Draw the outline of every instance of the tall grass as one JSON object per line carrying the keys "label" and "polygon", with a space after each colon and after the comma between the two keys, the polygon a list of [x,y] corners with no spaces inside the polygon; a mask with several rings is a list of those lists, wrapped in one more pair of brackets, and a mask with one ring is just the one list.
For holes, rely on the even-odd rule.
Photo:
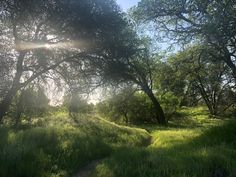
{"label": "tall grass", "polygon": [[71,120],[65,113],[61,113],[52,116],[43,118],[32,127],[16,129],[4,126],[0,126],[0,177],[7,177],[63,177],[70,176],[76,172],[81,167],[85,165],[91,160],[103,158],[109,156],[113,151],[114,147],[125,146],[135,146],[142,145],[150,138],[146,131],[139,129],[134,129],[120,126],[110,123],[98,118],[86,117],[76,117],[77,121]]}
{"label": "tall grass", "polygon": [[120,149],[108,159],[99,165],[97,167],[92,176],[95,177],[236,177],[236,121],[210,119],[205,111],[201,108],[189,109],[182,110],[182,117],[177,121],[171,121],[169,127],[147,126],[146,127],[150,132],[153,137],[151,145],[147,148],[136,148],[138,147],[124,148]]}

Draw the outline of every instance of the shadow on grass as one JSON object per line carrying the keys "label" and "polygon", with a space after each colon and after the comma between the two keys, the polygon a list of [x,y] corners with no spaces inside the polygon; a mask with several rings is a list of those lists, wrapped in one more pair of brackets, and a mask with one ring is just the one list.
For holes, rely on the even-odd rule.
{"label": "shadow on grass", "polygon": [[211,128],[199,136],[187,140],[180,143],[177,143],[173,146],[158,148],[160,147],[151,146],[147,148],[121,148],[109,159],[104,161],[102,164],[98,165],[92,177],[104,177],[102,176],[111,177],[235,177],[236,175],[236,121],[230,121],[223,125],[218,127]]}
{"label": "shadow on grass", "polygon": [[0,130],[1,135],[0,146],[0,176],[7,177],[43,177],[56,175],[59,176],[68,176],[73,173],[75,169],[86,164],[86,163],[95,158],[100,158],[109,155],[111,152],[111,148],[97,137],[86,135],[76,130],[72,130],[53,128],[35,128],[24,130],[14,130],[2,128]]}
{"label": "shadow on grass", "polygon": [[[123,127],[107,123],[99,119],[81,118],[76,123],[72,124],[71,120],[67,119],[65,119],[63,114],[62,117],[56,117],[57,119],[51,121],[48,119],[41,123],[40,127],[32,126],[34,127],[18,127],[16,130],[9,127],[0,126],[0,177],[64,177],[71,176],[80,168],[88,164],[91,160],[100,159],[109,156],[113,151],[115,146],[117,148],[120,146],[140,146],[149,139],[148,133],[144,131]],[[49,125],[52,123],[57,125]]]}

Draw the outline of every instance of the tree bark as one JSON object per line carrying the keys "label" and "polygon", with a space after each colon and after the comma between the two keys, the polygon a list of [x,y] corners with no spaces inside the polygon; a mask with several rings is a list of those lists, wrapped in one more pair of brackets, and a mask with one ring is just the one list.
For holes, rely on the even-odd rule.
{"label": "tree bark", "polygon": [[2,122],[3,118],[7,113],[7,111],[8,111],[11,104],[12,100],[14,96],[17,92],[17,90],[12,88],[7,94],[0,104],[0,123]]}
{"label": "tree bark", "polygon": [[22,75],[23,70],[22,66],[23,62],[26,52],[20,52],[18,59],[16,68],[16,72],[15,76],[13,80],[12,86],[2,101],[1,100],[0,107],[0,123],[2,122],[3,118],[7,113],[11,104],[13,98],[16,94],[17,92],[20,88],[20,79]]}
{"label": "tree bark", "polygon": [[219,57],[214,53],[210,53],[211,55],[221,61],[222,59],[230,69],[232,71],[232,75],[234,79],[235,84],[236,82],[236,66],[234,62],[232,61],[232,57],[236,58],[235,57],[231,52],[231,55],[227,48],[223,47],[219,47],[218,47],[214,45],[217,48],[215,49],[220,51],[223,48],[223,55],[220,57]]}
{"label": "tree bark", "polygon": [[127,112],[124,113],[125,121],[126,125],[128,125],[128,119]]}
{"label": "tree bark", "polygon": [[230,69],[231,69],[232,73],[235,83],[236,83],[236,66],[231,59],[231,56],[229,55],[228,54],[225,60],[226,63]]}
{"label": "tree bark", "polygon": [[152,102],[155,110],[156,118],[159,124],[164,125],[168,124],[167,123],[167,120],[166,120],[164,112],[160,104],[150,88],[149,89],[148,85],[142,85],[142,90],[145,92]]}
{"label": "tree bark", "polygon": [[21,93],[24,91],[21,91],[18,102],[17,103],[16,113],[15,118],[15,127],[16,127],[20,124],[21,120],[21,116],[24,110],[23,103],[23,95],[25,94]]}

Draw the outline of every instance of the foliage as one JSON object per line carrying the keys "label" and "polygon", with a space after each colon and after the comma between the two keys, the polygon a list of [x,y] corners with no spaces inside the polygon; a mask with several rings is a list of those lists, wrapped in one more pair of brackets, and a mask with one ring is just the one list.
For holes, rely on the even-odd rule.
{"label": "foliage", "polygon": [[[118,94],[113,96],[110,98],[100,103],[98,103],[97,107],[98,113],[102,116],[106,117],[110,120],[118,122],[125,122],[126,124],[131,123],[137,124],[138,123],[155,123],[156,121],[155,117],[155,113],[153,105],[149,98],[143,93],[141,92],[136,92],[135,94],[133,90],[125,89]],[[173,113],[174,114],[179,106],[179,101],[177,97],[175,96],[170,92],[163,94],[159,93],[157,97],[166,114],[169,119]]]}
{"label": "foliage", "polygon": [[101,62],[101,60],[97,61],[100,63],[100,70],[102,77],[106,82],[111,83],[116,85],[125,84],[131,84],[144,92],[149,98],[153,104],[153,107],[155,107],[155,117],[158,123],[165,125],[167,122],[162,108],[159,102],[155,96],[152,89],[153,85],[153,74],[155,69],[156,63],[156,57],[152,55],[150,44],[150,40],[147,38],[141,38],[134,32],[130,26],[130,35],[125,35],[123,40],[127,43],[124,49],[121,45],[115,53],[115,57],[111,61],[106,59],[106,60]]}
{"label": "foliage", "polygon": [[70,115],[79,114],[77,113],[81,114],[85,114],[90,113],[93,111],[93,106],[92,104],[88,104],[87,100],[82,98],[78,93],[68,93],[68,94],[64,96],[64,100],[63,105],[64,106],[66,107]]}
{"label": "foliage", "polygon": [[[49,79],[58,85],[67,84],[72,84],[69,80],[73,80],[73,86],[79,85],[76,78],[87,77],[83,81],[91,80],[94,75],[98,81],[97,69],[89,61],[95,61],[94,57],[100,60],[105,57],[111,60],[118,47],[126,46],[123,39],[124,34],[127,34],[127,24],[118,6],[114,0],[97,1],[95,0],[89,1],[85,0],[79,1],[69,1],[57,0],[47,1],[41,0],[21,1],[4,0],[0,2],[1,14],[0,22],[1,26],[1,34],[0,38],[1,52],[1,56],[3,67],[6,66],[4,70],[0,69],[2,80],[5,83],[0,85],[0,109],[0,121],[2,121],[8,110],[13,98],[18,91],[37,80],[40,84],[47,83]],[[119,42],[119,46],[115,47]],[[85,73],[89,70],[89,74]]]}
{"label": "foliage", "polygon": [[5,124],[7,122],[10,124],[14,123],[12,124],[18,125],[20,124],[22,120],[27,120],[28,122],[32,121],[36,117],[41,117],[47,113],[49,112],[49,108],[50,108],[49,104],[49,100],[47,96],[46,96],[43,88],[39,87],[35,87],[31,85],[31,86],[20,91],[18,93],[14,98],[8,114],[9,118],[9,120],[5,120]]}
{"label": "foliage", "polygon": [[180,0],[142,0],[139,4],[135,11],[133,15],[138,19],[145,22],[154,22],[157,28],[157,34],[162,36],[164,39],[168,38],[175,42],[187,44],[199,41],[203,44],[206,44],[215,49],[216,53],[210,53],[218,60],[224,62],[231,69],[234,79],[236,79],[236,75],[235,54],[236,53],[235,42],[236,29],[233,27],[236,25],[235,14],[236,13],[235,2],[234,0],[211,1],[199,0],[184,1]]}
{"label": "foliage", "polygon": [[185,92],[182,93],[183,99],[187,100],[191,100],[191,97],[198,101],[202,100],[207,106],[209,110],[212,115],[217,115],[223,113],[227,109],[232,106],[235,102],[236,97],[234,89],[235,85],[229,69],[224,62],[218,60],[211,56],[208,52],[214,52],[214,49],[203,46],[194,46],[190,47],[183,51],[170,58],[169,59],[169,64],[173,69],[173,75],[176,75],[176,80],[185,80]]}
{"label": "foliage", "polygon": [[168,58],[167,61],[165,61],[161,60],[157,62],[157,65],[154,74],[154,79],[153,81],[154,89],[158,90],[158,92],[163,92],[163,93],[167,92],[171,92],[181,100],[184,94],[186,82],[183,75],[182,74],[182,70],[176,69],[169,60]]}
{"label": "foliage", "polygon": [[178,97],[176,96],[171,92],[165,92],[167,93],[159,94],[158,99],[160,100],[160,104],[162,105],[164,111],[168,118],[169,119],[176,113],[180,105],[180,102]]}
{"label": "foliage", "polygon": [[160,97],[162,93],[170,92],[178,98],[180,102],[180,106],[196,106],[200,104],[206,104],[211,114],[215,116],[222,114],[228,109],[234,106],[236,97],[235,92],[235,86],[234,79],[231,74],[230,70],[224,62],[218,60],[209,53],[215,53],[217,56],[217,52],[213,48],[203,45],[192,45],[181,51],[168,57],[166,61],[159,61],[154,77],[154,86],[158,93]]}
{"label": "foliage", "polygon": [[28,88],[24,90],[21,91],[18,104],[21,104],[22,112],[23,113],[27,116],[39,116],[46,112],[48,108],[49,100],[45,94],[43,89],[39,87],[36,91],[34,88]]}
{"label": "foliage", "polygon": [[109,99],[97,105],[98,112],[101,116],[105,116],[106,117],[110,120],[117,122],[126,123],[126,124],[131,123],[135,124],[139,123],[156,122],[155,118],[155,114],[153,110],[154,109],[152,104],[148,97],[146,96],[142,93],[135,93],[131,91],[133,90],[123,90],[122,92],[118,94],[113,96]]}

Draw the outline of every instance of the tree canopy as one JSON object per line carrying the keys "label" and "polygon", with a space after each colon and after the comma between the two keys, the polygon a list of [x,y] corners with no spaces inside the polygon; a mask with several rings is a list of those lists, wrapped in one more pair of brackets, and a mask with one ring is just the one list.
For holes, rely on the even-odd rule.
{"label": "tree canopy", "polygon": [[[64,70],[70,70],[70,76],[73,71],[78,72],[87,66],[88,61],[95,63],[99,63],[99,60],[112,59],[114,56],[116,45],[120,46],[124,45],[125,41],[121,39],[122,35],[126,29],[127,24],[123,17],[122,13],[114,1],[109,0],[105,1],[65,1],[61,0],[45,1],[41,0],[23,1],[5,0],[1,2],[1,47],[1,62],[3,63],[1,73],[2,78],[6,80],[6,84],[1,85],[1,104],[0,102],[1,111],[0,115],[1,119],[6,113],[13,97],[17,91],[25,87],[30,83],[36,80],[47,80],[48,77],[66,76]],[[96,74],[95,68],[90,69]],[[5,89],[6,86],[11,89]]]}
{"label": "tree canopy", "polygon": [[[184,106],[191,106],[200,104],[204,102],[212,115],[216,115],[234,105],[236,72],[235,65],[236,53],[235,10],[235,2],[231,0],[218,1],[184,0],[143,0],[133,9],[129,15],[123,12],[114,0],[82,0],[78,1],[72,0],[52,0],[48,1],[40,0],[1,0],[0,5],[0,27],[1,31],[0,40],[0,80],[0,121],[2,121],[15,99],[22,100],[17,95],[24,95],[24,92],[30,89],[32,85],[38,85],[40,89],[47,85],[60,88],[63,93],[69,95],[67,102],[68,108],[77,109],[77,102],[82,102],[80,96],[91,92],[98,87],[107,87],[114,86],[122,91],[122,87],[132,87],[148,97],[153,107],[151,114],[159,124],[167,124],[167,119],[164,112],[170,112],[165,107],[174,107],[171,112],[175,112],[177,105]],[[177,43],[180,48],[179,52],[169,55],[159,50],[152,50],[158,43],[149,37],[147,27],[144,33],[140,34],[136,27],[149,23],[154,24],[156,28],[155,33],[164,39],[168,38]],[[118,103],[126,94],[114,98]],[[134,98],[137,105],[144,100]],[[125,106],[120,105],[117,109],[122,112]]]}
{"label": "tree canopy", "polygon": [[192,43],[200,41],[201,42],[206,43],[212,47],[214,47],[218,54],[210,53],[217,59],[225,62],[231,70],[234,77],[236,80],[236,67],[235,63],[236,57],[236,20],[235,16],[236,12],[236,5],[234,0],[218,0],[214,1],[196,0],[142,0],[139,4],[137,8],[134,12],[134,16],[138,19],[142,21],[152,21],[157,27],[159,35],[160,34],[166,38],[166,37],[179,43]]}

